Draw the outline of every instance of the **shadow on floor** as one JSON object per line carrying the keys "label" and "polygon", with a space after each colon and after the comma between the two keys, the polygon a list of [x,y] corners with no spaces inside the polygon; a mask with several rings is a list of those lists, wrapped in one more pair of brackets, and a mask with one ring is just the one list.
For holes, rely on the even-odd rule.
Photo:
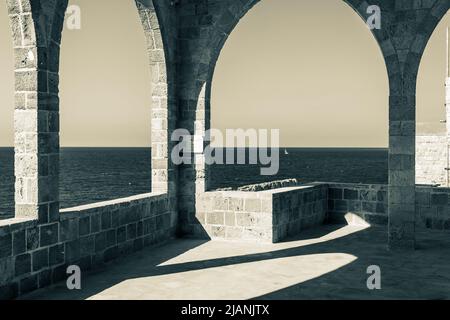
{"label": "shadow on floor", "polygon": [[[389,252],[386,245],[387,233],[385,228],[374,227],[347,234],[337,235],[343,226],[329,225],[307,231],[301,236],[289,239],[285,243],[268,246],[263,252],[224,257],[206,258],[202,256],[186,261],[164,264],[164,262],[204,245],[208,241],[196,240],[175,240],[158,249],[148,248],[131,256],[119,259],[106,270],[100,270],[88,276],[92,281],[86,281],[83,290],[75,291],[66,290],[65,283],[24,296],[23,299],[85,299],[93,296],[126,280],[171,275],[177,276],[191,271],[208,270],[215,268],[227,269],[227,267],[284,258],[324,254],[347,254],[356,257],[354,261],[335,270],[321,275],[310,280],[298,283],[276,291],[253,297],[259,299],[412,299],[450,299],[450,238],[448,233],[433,232],[429,230],[424,234],[418,234],[419,243],[426,244],[413,252]],[[381,268],[381,276],[382,290],[367,290],[367,266],[376,265]],[[312,239],[316,239],[315,243],[307,242]],[[185,287],[179,290],[190,290]],[[230,300],[234,292],[230,292]],[[226,245],[234,246],[232,242]]]}

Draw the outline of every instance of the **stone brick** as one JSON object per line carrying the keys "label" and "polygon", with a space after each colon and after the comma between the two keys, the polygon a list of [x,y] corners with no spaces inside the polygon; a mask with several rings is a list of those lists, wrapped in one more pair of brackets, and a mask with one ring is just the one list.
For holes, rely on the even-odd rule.
{"label": "stone brick", "polygon": [[208,224],[219,225],[223,225],[225,222],[225,216],[224,212],[211,212],[206,215],[206,223]]}
{"label": "stone brick", "polygon": [[55,283],[67,279],[67,272],[66,274],[67,266],[65,265],[61,265],[52,269],[52,282]]}
{"label": "stone brick", "polygon": [[39,271],[49,266],[49,253],[48,248],[44,248],[33,252],[32,257],[32,268],[33,272]]}
{"label": "stone brick", "polygon": [[107,211],[101,214],[101,224],[102,230],[105,230],[111,228],[111,212]]}
{"label": "stone brick", "polygon": [[0,236],[0,259],[11,256],[12,254],[12,236],[11,234],[7,234],[7,235]]}
{"label": "stone brick", "polygon": [[65,243],[65,262],[68,263],[73,263],[78,261],[80,257],[80,240],[74,240]]}
{"label": "stone brick", "polygon": [[117,243],[116,234],[116,230],[108,230],[106,236],[106,247],[108,247],[108,248],[116,245]]}
{"label": "stone brick", "polygon": [[38,275],[38,288],[44,288],[50,285],[51,283],[51,270],[42,270]]}
{"label": "stone brick", "polygon": [[79,237],[90,234],[90,217],[88,216],[84,216],[86,217],[81,217],[79,220]]}
{"label": "stone brick", "polygon": [[89,256],[95,254],[95,240],[96,236],[94,235],[90,235],[86,236],[80,237],[80,256],[83,257]]}
{"label": "stone brick", "polygon": [[13,255],[15,256],[25,252],[26,250],[26,232],[25,230],[21,230],[16,232],[13,234]]}
{"label": "stone brick", "polygon": [[448,194],[444,193],[435,193],[431,194],[431,205],[442,206],[446,206],[448,203],[448,198],[449,198]]}
{"label": "stone brick", "polygon": [[71,241],[77,239],[79,236],[79,224],[78,219],[68,219],[66,220],[62,220],[60,223],[61,241],[65,242],[66,241]]}
{"label": "stone brick", "polygon": [[226,212],[225,215],[225,225],[228,226],[234,226],[236,225],[236,221],[235,214],[234,212]]}
{"label": "stone brick", "polygon": [[334,210],[337,211],[344,212],[348,211],[348,201],[344,200],[335,200],[334,203]]}
{"label": "stone brick", "polygon": [[97,253],[102,251],[106,249],[107,237],[106,238],[107,232],[101,232],[95,235],[95,252]]}
{"label": "stone brick", "polygon": [[1,259],[0,260],[0,285],[2,285],[6,283],[11,282],[14,277],[15,277],[15,268],[14,257],[9,257]]}
{"label": "stone brick", "polygon": [[51,246],[49,249],[49,265],[52,266],[60,264],[64,262],[64,256],[65,258],[64,251],[64,244],[56,244],[58,245]]}
{"label": "stone brick", "polygon": [[261,200],[259,199],[245,199],[245,211],[250,212],[261,212]]}
{"label": "stone brick", "polygon": [[343,199],[343,190],[341,189],[329,188],[328,191],[329,199],[334,199],[338,200]]}
{"label": "stone brick", "polygon": [[31,272],[31,254],[28,253],[17,256],[15,259],[15,274],[16,276],[20,276]]}
{"label": "stone brick", "polygon": [[101,227],[101,222],[100,215],[98,214],[94,214],[92,215],[91,216],[91,233],[95,233],[100,231]]}
{"label": "stone brick", "polygon": [[58,243],[59,233],[58,223],[54,223],[54,224],[42,226],[40,228],[40,245],[41,247],[48,246]]}
{"label": "stone brick", "polygon": [[137,232],[137,224],[135,223],[130,223],[132,224],[128,224],[126,227],[127,240],[131,240],[136,238]]}
{"label": "stone brick", "polygon": [[357,190],[344,189],[344,199],[347,200],[355,200],[359,199],[359,195]]}
{"label": "stone brick", "polygon": [[126,241],[127,238],[126,233],[126,227],[124,226],[117,228],[117,241],[118,243],[122,243]]}

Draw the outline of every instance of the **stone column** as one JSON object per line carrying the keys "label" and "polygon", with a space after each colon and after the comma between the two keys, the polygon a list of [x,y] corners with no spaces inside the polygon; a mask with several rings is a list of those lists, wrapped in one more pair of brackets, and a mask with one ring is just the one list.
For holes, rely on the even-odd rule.
{"label": "stone column", "polygon": [[19,218],[33,218],[38,219],[40,223],[47,223],[59,220],[59,108],[58,87],[59,79],[59,47],[61,32],[67,0],[44,3],[32,2],[28,0],[8,0],[8,11],[12,26],[15,57],[15,113],[14,117],[15,135],[15,174],[16,178],[15,189],[15,215]]}
{"label": "stone column", "polygon": [[415,96],[396,96],[390,95],[390,122],[389,145],[389,179],[388,204],[389,216],[388,233],[389,247],[392,249],[413,249],[415,246],[415,141]]}
{"label": "stone column", "polygon": [[170,139],[177,125],[177,112],[176,77],[177,65],[176,61],[177,43],[177,26],[176,3],[171,1],[135,0],[137,8],[147,42],[147,48],[152,78],[152,112],[151,116],[152,144],[152,192],[167,194],[169,207],[171,214],[171,226],[175,231],[178,223],[177,200],[178,170],[169,157],[174,144]]}

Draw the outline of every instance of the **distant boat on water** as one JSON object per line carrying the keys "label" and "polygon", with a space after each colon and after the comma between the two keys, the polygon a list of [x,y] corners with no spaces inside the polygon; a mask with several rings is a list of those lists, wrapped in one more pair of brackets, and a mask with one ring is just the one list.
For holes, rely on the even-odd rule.
{"label": "distant boat on water", "polygon": [[287,150],[286,148],[284,151],[285,156],[286,155],[290,155],[289,154]]}

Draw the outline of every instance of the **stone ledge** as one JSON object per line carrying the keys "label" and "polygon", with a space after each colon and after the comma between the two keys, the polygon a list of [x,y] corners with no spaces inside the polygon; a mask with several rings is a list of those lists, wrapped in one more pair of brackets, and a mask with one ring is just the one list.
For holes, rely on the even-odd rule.
{"label": "stone ledge", "polygon": [[81,212],[93,210],[97,210],[102,208],[109,209],[113,209],[135,205],[141,203],[146,202],[146,200],[155,200],[158,198],[163,198],[167,195],[164,193],[147,193],[133,196],[105,201],[89,204],[69,208],[61,209],[60,212],[61,216],[61,220],[69,219]]}
{"label": "stone ledge", "polygon": [[264,191],[281,188],[292,187],[298,186],[301,183],[296,179],[286,179],[282,180],[278,180],[267,182],[255,184],[247,185],[235,188],[221,188],[214,191],[230,191],[253,192],[257,192]]}
{"label": "stone ledge", "polygon": [[0,220],[0,235],[2,235],[16,231],[21,230],[37,225],[38,220],[31,218],[12,218],[10,219]]}

